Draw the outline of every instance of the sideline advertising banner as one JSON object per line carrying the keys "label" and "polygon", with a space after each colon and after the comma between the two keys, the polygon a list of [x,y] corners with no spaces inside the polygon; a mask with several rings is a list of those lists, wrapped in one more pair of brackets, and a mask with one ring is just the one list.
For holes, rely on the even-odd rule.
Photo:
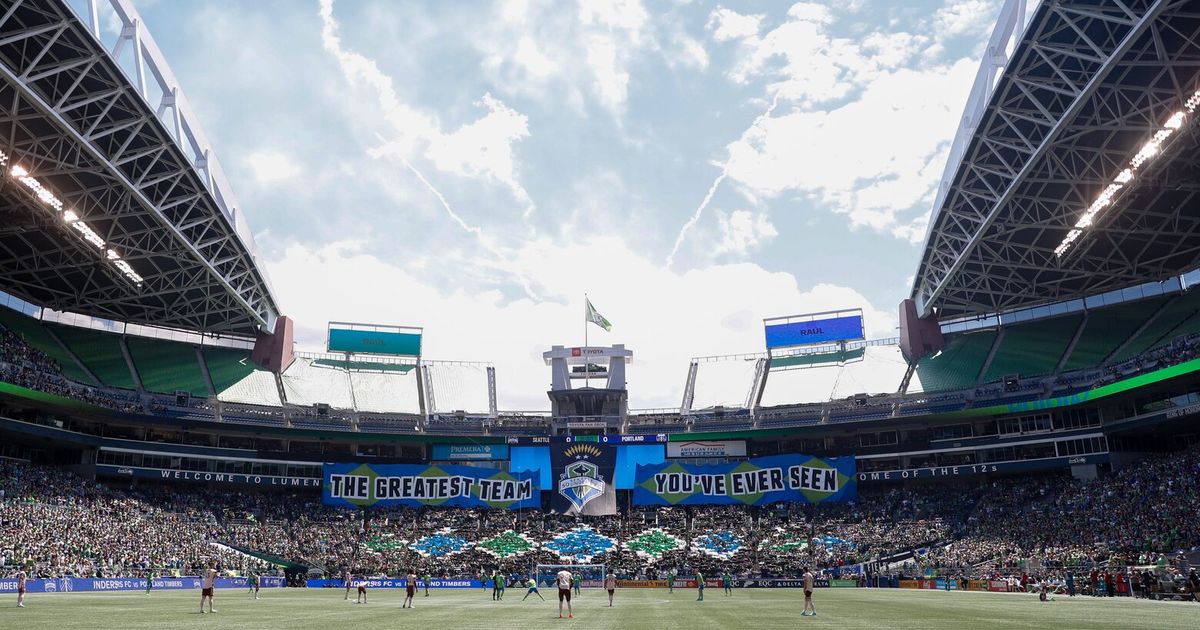
{"label": "sideline advertising banner", "polygon": [[797,454],[756,458],[744,461],[708,466],[683,464],[676,462],[651,466],[639,466],[633,500],[636,505],[681,505],[726,504],[765,505],[777,502],[800,502],[807,503],[852,501],[856,498],[855,457],[820,458]]}
{"label": "sideline advertising banner", "polygon": [[505,444],[433,444],[431,460],[438,461],[493,461],[509,459],[509,446]]}
{"label": "sideline advertising banner", "polygon": [[616,458],[616,447],[592,443],[552,444],[550,450],[554,487],[551,503],[552,511],[561,514],[578,514],[591,516],[616,514],[616,490],[614,481]]}
{"label": "sideline advertising banner", "polygon": [[494,469],[464,466],[386,465],[352,464],[324,464],[323,471],[322,499],[324,504],[343,507],[396,506],[416,507],[426,505],[480,508],[536,509],[540,507],[540,487],[532,473],[511,473]]}
{"label": "sideline advertising banner", "polygon": [[[145,591],[147,580],[143,577],[122,577],[120,578],[81,578],[29,579],[26,583],[26,591],[33,593],[107,591]],[[153,590],[175,590],[200,589],[202,581],[199,576],[185,576],[181,577],[153,577]],[[214,588],[230,588],[249,589],[249,582],[247,577],[221,577],[214,581]],[[265,588],[283,588],[286,584],[284,578],[275,576],[260,576],[260,587]],[[12,578],[0,580],[0,593],[15,593],[17,589],[17,580]]]}
{"label": "sideline advertising banner", "polygon": [[667,457],[680,459],[722,457],[745,457],[747,453],[745,440],[728,440],[724,441],[686,441],[668,442],[667,447]]}
{"label": "sideline advertising banner", "polygon": [[[364,581],[369,588],[377,588],[392,589],[405,588],[407,580],[399,578],[369,578],[365,580],[351,579],[352,586]],[[479,589],[483,587],[479,580],[453,580],[433,579],[429,581],[429,588],[458,588],[465,589],[470,588]],[[307,579],[306,588],[332,588],[341,589],[345,588],[345,581],[341,579]],[[425,584],[424,580],[418,579],[416,583],[418,589],[423,589]]]}

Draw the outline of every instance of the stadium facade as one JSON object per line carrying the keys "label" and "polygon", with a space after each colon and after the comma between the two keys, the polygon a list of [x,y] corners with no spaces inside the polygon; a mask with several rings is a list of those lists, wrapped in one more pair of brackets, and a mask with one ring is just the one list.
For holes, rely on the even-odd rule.
{"label": "stadium facade", "polygon": [[[1105,476],[1147,456],[1200,442],[1200,296],[1192,287],[1200,262],[1195,195],[1200,44],[1180,34],[1200,31],[1200,18],[1179,2],[1054,2],[1025,13],[1023,1],[1006,3],[957,135],[910,297],[901,304],[899,337],[798,346],[779,352],[696,358],[681,370],[686,392],[679,408],[639,411],[626,409],[623,354],[608,352],[608,368],[588,357],[555,369],[554,412],[509,412],[496,408],[495,370],[491,364],[348,352],[293,353],[290,322],[280,310],[241,210],[178,83],[128,0],[110,0],[125,29],[110,43],[93,15],[61,0],[23,0],[0,19],[0,285],[6,305],[0,307],[0,456],[50,464],[130,485],[163,482],[318,491],[324,464],[461,464],[468,449],[478,454],[471,466],[509,470],[513,448],[586,443],[657,447],[659,461],[717,463],[792,453],[855,458],[858,484],[903,484],[1065,469],[1081,480]],[[629,478],[615,486],[625,504],[634,486]],[[605,380],[603,388],[576,387],[580,377]]]}

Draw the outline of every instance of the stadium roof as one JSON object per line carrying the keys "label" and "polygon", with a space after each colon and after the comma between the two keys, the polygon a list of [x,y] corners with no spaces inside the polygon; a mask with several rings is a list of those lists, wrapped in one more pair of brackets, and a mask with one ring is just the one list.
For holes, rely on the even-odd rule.
{"label": "stadium roof", "polygon": [[171,71],[128,0],[97,0],[111,5],[123,28],[107,50],[95,1],[90,2],[91,16],[77,16],[64,0],[23,0],[0,4],[0,222],[0,289],[41,306],[119,320],[211,332],[251,334],[257,329],[273,327],[278,310],[265,272],[257,261],[255,244],[217,161]]}
{"label": "stadium roof", "polygon": [[[1180,274],[1200,265],[1200,155],[1196,120],[1190,114],[1171,121],[1200,87],[1200,11],[1194,2],[1142,0],[1120,3],[1098,0],[1041,2],[1024,25],[1023,1],[1011,0],[1005,6],[976,81],[936,201],[912,293],[922,317],[936,311],[941,317],[990,313],[1078,297]],[[1099,211],[1082,221],[1090,207]]]}

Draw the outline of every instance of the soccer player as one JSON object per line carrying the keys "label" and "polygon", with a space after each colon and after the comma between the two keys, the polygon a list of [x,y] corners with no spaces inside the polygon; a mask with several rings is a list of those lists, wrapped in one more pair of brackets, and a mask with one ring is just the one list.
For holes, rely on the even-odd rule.
{"label": "soccer player", "polygon": [[732,590],[732,577],[727,568],[721,577],[725,596],[731,596]]}
{"label": "soccer player", "polygon": [[250,583],[254,596],[255,601],[260,599],[259,591],[260,593],[260,578],[257,573],[252,571],[250,575]]}
{"label": "soccer player", "polygon": [[413,600],[416,590],[417,577],[414,570],[406,576],[406,597],[402,606],[402,608],[413,608]]}
{"label": "soccer player", "polygon": [[345,588],[345,593],[344,600],[348,601],[349,597],[352,587],[352,576],[348,570],[343,570],[342,578]]}
{"label": "soccer player", "polygon": [[23,570],[17,572],[17,591],[18,595],[17,602],[17,607],[25,607],[24,601],[25,597],[27,573]]}
{"label": "soccer player", "polygon": [[208,613],[215,613],[213,607],[214,585],[218,572],[214,565],[211,561],[207,566],[203,573],[202,580],[202,597],[200,605],[200,612],[205,614],[204,605],[206,599],[209,605]]}
{"label": "soccer player", "polygon": [[146,586],[145,595],[149,595],[151,592],[153,584],[153,570],[148,570],[146,574]]}
{"label": "soccer player", "polygon": [[607,590],[609,602],[609,607],[613,607],[613,601],[616,585],[616,581],[615,574],[610,570],[604,579],[604,588]]}
{"label": "soccer player", "polygon": [[532,578],[528,580],[527,586],[528,590],[522,601],[526,600],[530,594],[537,594],[544,603],[544,597],[541,596],[538,587],[538,582]]}
{"label": "soccer player", "polygon": [[576,596],[580,595],[581,578],[581,574],[574,574],[573,581],[574,593]]}
{"label": "soccer player", "polygon": [[491,577],[492,581],[493,591],[492,595],[493,601],[498,601],[500,597],[500,581],[501,577],[499,571],[495,571]]}
{"label": "soccer player", "polygon": [[695,577],[697,585],[698,593],[698,597],[696,601],[704,601],[704,596],[705,582],[704,577],[701,571],[697,570]]}
{"label": "soccer player", "polygon": [[808,567],[804,567],[803,582],[803,587],[805,599],[804,608],[801,614],[803,616],[816,616],[817,613],[812,599],[813,589],[814,577]]}
{"label": "soccer player", "polygon": [[481,588],[486,591],[487,581],[487,575],[482,569],[479,573],[478,578],[481,584]]}
{"label": "soccer player", "polygon": [[668,580],[669,594],[673,594],[674,587],[676,578],[676,573],[674,567],[668,571]]}
{"label": "soccer player", "polygon": [[505,590],[507,582],[506,576],[502,573],[498,573],[496,577],[497,582],[498,586],[499,595],[498,599],[502,600]]}
{"label": "soccer player", "polygon": [[424,574],[424,596],[429,598],[429,591],[430,583],[432,579],[428,571]]}
{"label": "soccer player", "polygon": [[363,604],[367,603],[367,581],[364,574],[364,576],[359,576],[357,583],[357,595],[356,604],[360,603]]}
{"label": "soccer player", "polygon": [[564,568],[556,574],[556,580],[558,588],[559,600],[559,618],[562,619],[562,610],[564,598],[567,604],[568,618],[573,618],[573,612],[571,606],[571,601],[573,577],[571,572]]}

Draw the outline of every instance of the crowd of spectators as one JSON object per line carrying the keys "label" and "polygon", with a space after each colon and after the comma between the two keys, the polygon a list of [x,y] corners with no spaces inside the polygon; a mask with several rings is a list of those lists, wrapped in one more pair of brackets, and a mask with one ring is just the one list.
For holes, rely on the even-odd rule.
{"label": "crowd of spectators", "polygon": [[[1028,573],[1046,576],[1093,567],[1149,565],[1176,551],[1200,545],[1200,501],[1195,482],[1200,476],[1200,448],[1148,458],[1115,474],[1082,483],[1065,475],[1009,477],[963,483],[861,489],[858,502],[838,505],[779,504],[760,508],[729,506],[650,508],[628,506],[618,515],[580,519],[533,510],[508,511],[437,508],[350,511],[323,506],[317,493],[223,492],[183,486],[115,488],[84,479],[62,469],[0,459],[0,566],[33,566],[37,575],[109,576],[155,570],[187,572],[212,559],[231,567],[269,569],[261,558],[275,561],[275,570],[292,563],[335,574],[346,568],[377,575],[411,570],[443,577],[465,578],[495,569],[524,574],[532,565],[571,562],[544,543],[583,527],[593,533],[575,539],[601,541],[606,548],[591,561],[605,564],[623,578],[657,578],[674,569],[679,575],[732,573],[744,577],[791,577],[807,565],[827,569],[860,565],[874,570],[975,577]],[[678,540],[651,557],[623,545],[653,530],[661,540]],[[507,532],[512,546],[480,545]],[[507,556],[493,552],[502,547],[513,551]]]}

